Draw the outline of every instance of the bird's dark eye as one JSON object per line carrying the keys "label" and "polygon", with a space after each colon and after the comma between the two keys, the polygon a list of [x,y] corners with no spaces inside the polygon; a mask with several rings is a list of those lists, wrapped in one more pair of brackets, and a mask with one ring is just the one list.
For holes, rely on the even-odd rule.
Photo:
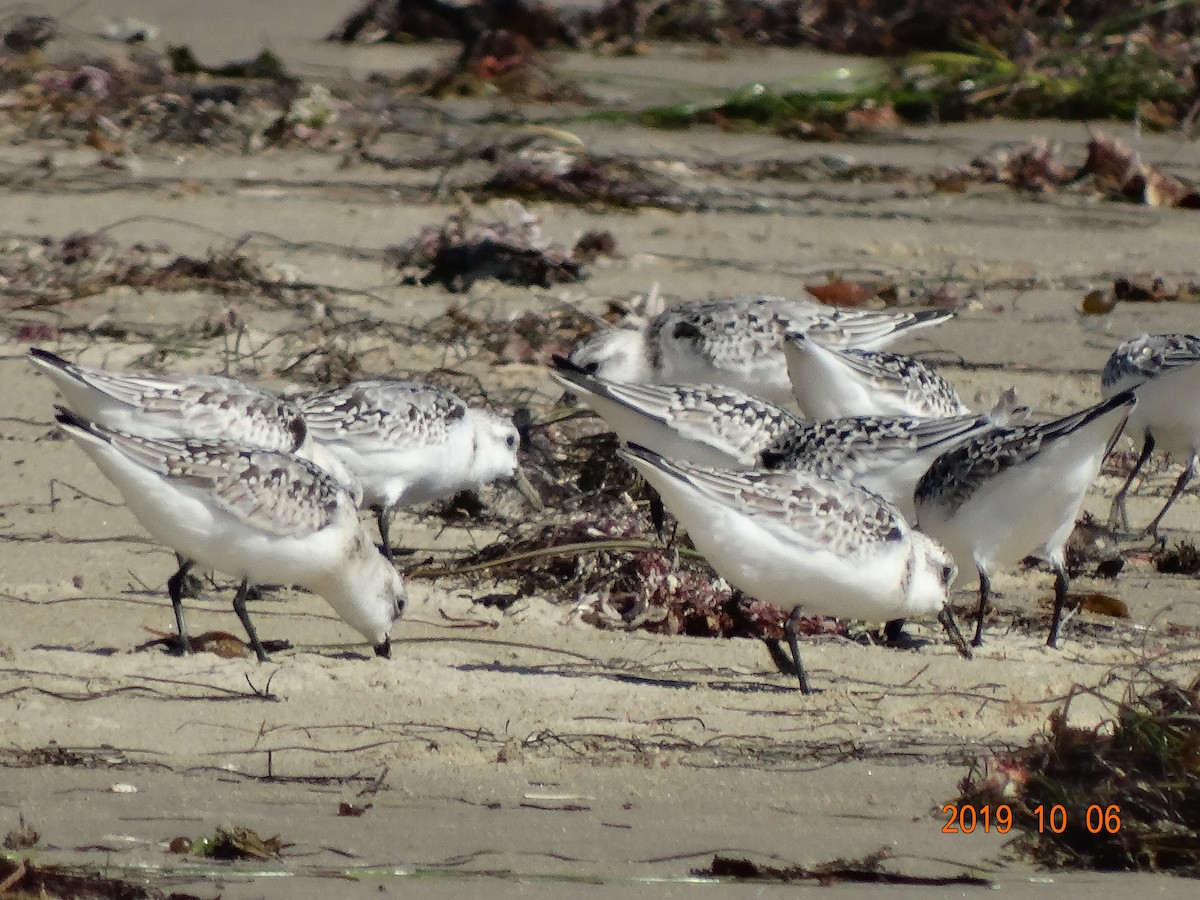
{"label": "bird's dark eye", "polygon": [[586,374],[597,374],[599,367],[599,361],[593,361],[580,367]]}
{"label": "bird's dark eye", "polygon": [[945,565],[942,570],[942,582],[948,586],[953,579],[955,574],[955,567],[952,565]]}
{"label": "bird's dark eye", "polygon": [[506,439],[506,444],[509,449],[514,449],[517,444],[517,435],[509,434]]}

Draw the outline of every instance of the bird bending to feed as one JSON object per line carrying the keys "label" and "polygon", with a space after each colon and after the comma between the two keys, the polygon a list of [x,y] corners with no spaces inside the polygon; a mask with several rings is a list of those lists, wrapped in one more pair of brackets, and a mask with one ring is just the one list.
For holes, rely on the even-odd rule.
{"label": "bird bending to feed", "polygon": [[313,442],[298,406],[274,394],[232,378],[209,375],[164,375],[120,372],[84,367],[39,348],[30,348],[29,361],[52,379],[71,411],[88,420],[116,430],[147,437],[191,437],[226,440],[246,446],[294,453],[324,468],[356,496],[361,490],[351,473],[331,454]]}
{"label": "bird bending to feed", "polygon": [[452,392],[422,383],[385,379],[359,382],[308,397],[301,404],[301,412],[314,439],[341,460],[363,486],[362,505],[375,511],[385,556],[391,561],[390,520],[396,508],[446,497],[515,473],[520,437],[512,421],[488,411],[470,407]]}
{"label": "bird bending to feed", "polygon": [[719,300],[685,302],[667,309],[648,322],[643,319],[602,331],[575,349],[569,359],[578,366],[610,381],[676,384],[718,384],[739,389],[754,396],[783,406],[792,403],[791,387],[782,350],[783,330],[806,332],[833,346],[872,348],[882,346],[908,332],[950,319],[954,313],[942,310],[896,311],[860,311],[830,308],[814,302],[767,295],[745,295]]}
{"label": "bird bending to feed", "polygon": [[938,457],[917,485],[915,499],[918,527],[943,543],[953,554],[960,567],[975,566],[980,578],[980,597],[973,645],[979,647],[990,590],[989,572],[998,566],[1013,565],[1031,554],[1048,562],[1055,571],[1055,604],[1047,646],[1056,647],[1068,588],[1063,553],[1086,492],[1097,476],[1102,460],[1119,434],[1136,400],[1132,391],[1125,391],[1086,409],[1050,422],[996,429]]}
{"label": "bird bending to feed", "polygon": [[808,418],[820,420],[852,416],[950,417],[970,413],[947,381],[922,362],[909,356],[862,349],[841,349],[825,345],[801,332],[788,332],[783,348],[794,399]]}
{"label": "bird bending to feed", "polygon": [[[265,583],[297,584],[322,596],[345,622],[371,642],[377,656],[390,656],[390,629],[405,607],[406,595],[400,576],[370,542],[351,494],[327,473],[309,461],[290,453],[241,446],[227,441],[192,438],[143,437],[104,427],[59,407],[56,419],[60,428],[77,442],[124,497],[127,507],[150,534],[191,561],[243,579],[233,603],[259,661],[269,660],[244,605],[250,585]],[[182,649],[190,648],[179,590],[187,565],[170,581],[171,595]]]}
{"label": "bird bending to feed", "polygon": [[1126,506],[1126,496],[1135,477],[1155,450],[1163,451],[1178,459],[1188,459],[1185,467],[1166,502],[1147,528],[1145,533],[1156,536],[1162,519],[1197,471],[1197,455],[1200,450],[1200,363],[1200,337],[1177,333],[1151,335],[1145,334],[1129,339],[1118,346],[1108,360],[1101,374],[1101,393],[1107,397],[1128,389],[1135,390],[1138,401],[1129,418],[1127,432],[1133,439],[1142,438],[1143,446],[1135,466],[1114,498],[1110,512],[1110,527],[1129,528]]}
{"label": "bird bending to feed", "polygon": [[795,624],[801,606],[807,612],[873,622],[935,614],[965,657],[971,654],[957,629],[948,600],[948,587],[957,574],[953,558],[939,543],[912,528],[892,505],[862,488],[806,472],[724,471],[673,462],[644,447],[628,444],[621,452],[658,491],[689,534],[696,547],[720,576],[753,598],[792,610],[785,631],[803,693],[811,692],[798,651]]}
{"label": "bird bending to feed", "polygon": [[569,391],[576,394],[603,419],[622,441],[632,441],[673,459],[685,459],[696,464],[733,468],[753,466],[761,450],[772,445],[802,423],[794,414],[735,388],[709,384],[685,385],[616,382],[588,372],[560,356],[555,356],[552,377]]}

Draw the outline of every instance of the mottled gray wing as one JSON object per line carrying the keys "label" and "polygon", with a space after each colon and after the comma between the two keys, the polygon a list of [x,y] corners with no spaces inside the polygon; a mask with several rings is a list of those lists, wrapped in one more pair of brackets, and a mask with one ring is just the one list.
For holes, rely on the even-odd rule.
{"label": "mottled gray wing", "polygon": [[790,329],[798,330],[827,346],[852,347],[876,345],[884,342],[900,332],[935,324],[952,317],[955,313],[944,310],[922,310],[907,312],[865,310],[861,311],[821,308],[821,314],[808,320],[798,317],[788,322]]}
{"label": "mottled gray wing", "polygon": [[1179,333],[1150,335],[1145,334],[1126,341],[1117,347],[1106,363],[1101,375],[1102,389],[1108,394],[1124,388],[1134,387],[1168,371],[1193,365],[1200,361],[1200,337]]}
{"label": "mottled gray wing", "polygon": [[848,349],[839,351],[847,367],[865,379],[870,379],[878,389],[905,396],[910,406],[926,409],[930,415],[949,417],[969,412],[951,385],[925,364],[911,356],[868,350]]}
{"label": "mottled gray wing", "polygon": [[1133,392],[1126,391],[1079,412],[1050,422],[1014,427],[997,427],[939,456],[919,481],[914,495],[917,505],[936,505],[952,512],[964,503],[988,480],[1014,467],[1032,460],[1053,442],[1075,431],[1120,406],[1132,406]]}
{"label": "mottled gray wing", "polygon": [[852,460],[862,455],[885,455],[899,451],[915,453],[923,452],[939,445],[965,439],[978,429],[995,427],[987,415],[967,415],[933,419],[904,417],[868,416],[845,417],[817,422],[803,422],[783,434],[759,454],[759,462],[764,468],[779,469],[813,464],[819,472],[834,473],[838,471],[842,462]]}
{"label": "mottled gray wing", "polygon": [[312,534],[331,524],[337,512],[340,489],[335,479],[308,461],[285,452],[245,448],[231,442],[189,438],[173,439],[144,438],[92,425],[93,429],[126,456],[171,481],[207,495],[215,505],[266,533],[289,537]]}
{"label": "mottled gray wing", "polygon": [[295,450],[304,445],[307,431],[299,410],[280,397],[233,379],[216,376],[160,376],[106,371],[73,367],[75,374],[84,382],[113,398],[152,415],[159,415],[175,420],[183,434],[205,437],[217,437],[268,449]]}
{"label": "mottled gray wing", "polygon": [[341,389],[311,396],[301,403],[301,412],[312,434],[321,441],[351,441],[362,451],[385,451],[398,448],[445,443],[452,427],[466,416],[466,404],[452,393],[429,385],[413,382],[380,380],[355,383]]}
{"label": "mottled gray wing", "polygon": [[905,533],[904,519],[892,505],[873,493],[842,480],[825,478],[810,472],[772,472],[760,470],[741,472],[708,469],[665,460],[651,453],[652,460],[642,456],[667,473],[690,483],[698,490],[746,515],[772,522],[791,536],[805,541],[815,549],[826,549],[841,555],[853,554],[869,544],[903,540]]}

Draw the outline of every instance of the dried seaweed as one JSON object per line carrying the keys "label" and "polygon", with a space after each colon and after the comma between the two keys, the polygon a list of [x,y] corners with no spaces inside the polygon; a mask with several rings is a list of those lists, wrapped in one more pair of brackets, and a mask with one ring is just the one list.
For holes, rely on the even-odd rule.
{"label": "dried seaweed", "polygon": [[468,43],[486,30],[506,29],[522,35],[536,46],[614,47],[633,52],[646,40],[701,41],[723,45],[809,46],[838,53],[884,55],[923,50],[954,50],[967,40],[1008,50],[1059,44],[1077,34],[1098,37],[1136,34],[1147,42],[1194,37],[1200,32],[1200,15],[1191,4],[1157,4],[1143,10],[1115,0],[1085,0],[1048,4],[1015,0],[997,2],[920,0],[862,0],[851,4],[821,0],[732,0],[716,5],[699,0],[603,0],[590,7],[555,10],[535,0],[492,0],[463,6],[436,0],[369,0],[329,36],[329,40],[354,41],[453,39]]}
{"label": "dried seaweed", "polygon": [[0,895],[17,900],[37,898],[41,900],[143,900],[200,900],[195,895],[176,892],[166,893],[161,890],[131,881],[110,877],[82,867],[72,867],[34,863],[28,860],[9,860],[0,858]]}
{"label": "dried seaweed", "polygon": [[527,151],[502,164],[477,192],[482,196],[513,196],[530,199],[634,208],[649,207],[678,210],[686,207],[679,188],[663,177],[651,174],[642,163],[632,160],[605,159],[586,154],[555,151]]}
{"label": "dried seaweed", "polygon": [[264,839],[251,829],[244,826],[218,827],[213,837],[206,837],[194,842],[193,852],[216,859],[227,860],[249,859],[263,861],[279,858],[282,850],[290,845],[284,842],[279,835]]}
{"label": "dried seaweed", "polygon": [[1012,810],[1014,824],[1021,829],[1014,846],[1045,866],[1107,870],[1142,870],[1200,877],[1200,688],[1200,680],[1185,685],[1155,678],[1152,688],[1121,702],[1100,699],[1112,709],[1111,720],[1091,729],[1069,725],[1070,698],[1050,719],[1048,732],[1035,736],[1029,746],[1012,754],[976,763],[961,783],[959,806],[998,808],[1003,803]]}
{"label": "dried seaweed", "polygon": [[0,65],[0,101],[8,117],[32,138],[65,140],[103,151],[97,166],[137,171],[134,149],[152,142],[240,147],[244,149],[339,138],[329,127],[343,117],[349,132],[371,119],[372,112],[357,110],[320,83],[304,84],[286,72],[280,59],[266,49],[253,59],[214,66],[201,65],[186,47],[171,47],[162,55],[141,46],[105,56],[73,54],[51,61],[34,54],[20,64]]}
{"label": "dried seaweed", "polygon": [[586,276],[573,251],[544,238],[540,220],[514,199],[498,204],[501,218],[480,223],[470,207],[451,215],[442,225],[424,226],[416,239],[404,245],[388,249],[389,255],[409,283],[424,285],[438,284],[453,292],[467,291],[478,279],[491,278],[515,285],[548,287],[554,284],[579,280]]}
{"label": "dried seaweed", "polygon": [[744,881],[781,883],[814,882],[822,886],[850,883],[926,886],[942,886],[963,885],[985,887],[993,884],[987,879],[965,874],[941,877],[935,876],[919,876],[886,870],[882,863],[893,856],[890,848],[883,848],[858,860],[838,859],[811,867],[798,865],[781,867],[761,864],[748,859],[717,854],[708,869],[692,871],[694,876]]}
{"label": "dried seaweed", "polygon": [[[102,293],[117,286],[173,292],[204,291],[227,296],[256,297],[293,305],[303,300],[320,301],[329,299],[328,290],[316,285],[293,284],[236,249],[215,250],[206,257],[179,256],[169,257],[164,247],[136,244],[122,248],[103,231],[71,233],[62,238],[14,239],[0,246],[0,282],[4,289],[0,308],[11,310],[38,310]],[[237,323],[212,322],[209,328],[212,335],[224,334]]]}
{"label": "dried seaweed", "polygon": [[1192,576],[1200,574],[1200,550],[1190,541],[1182,540],[1173,548],[1169,549],[1165,546],[1155,552],[1152,559],[1155,569],[1159,572],[1165,574],[1179,574]]}
{"label": "dried seaweed", "polygon": [[[533,363],[548,366],[554,355],[569,355],[571,349],[591,335],[596,327],[595,320],[566,305],[556,307],[547,312],[526,312],[506,321],[496,321],[477,316],[464,307],[450,306],[445,313],[426,324],[422,332],[427,340],[449,346],[462,346],[472,357],[481,352],[491,353],[501,362]],[[577,249],[588,236],[584,235],[577,243]]]}
{"label": "dried seaweed", "polygon": [[1089,570],[1101,577],[1114,577],[1123,569],[1124,562],[1116,536],[1112,530],[1089,513],[1085,512],[1068,539],[1064,552],[1066,571],[1071,578],[1075,578]]}
{"label": "dried seaweed", "polygon": [[500,96],[512,101],[531,102],[568,102],[589,105],[594,99],[575,83],[558,76],[529,40],[517,33],[504,29],[483,31],[469,43],[457,58],[431,71],[417,70],[405,77],[404,83],[436,98],[452,96]]}

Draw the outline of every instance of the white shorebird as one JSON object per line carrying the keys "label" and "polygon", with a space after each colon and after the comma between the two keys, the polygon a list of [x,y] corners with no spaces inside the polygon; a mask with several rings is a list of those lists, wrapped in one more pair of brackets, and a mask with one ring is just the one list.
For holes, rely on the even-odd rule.
{"label": "white shorebird", "polygon": [[927,365],[912,357],[871,350],[834,348],[799,332],[788,332],[784,352],[793,395],[806,417],[818,420],[855,416],[949,417],[970,413],[950,384]]}
{"label": "white shorebird", "polygon": [[231,378],[209,375],[165,375],[111,371],[81,366],[40,348],[30,348],[29,361],[49,377],[62,394],[66,405],[81,417],[113,429],[147,437],[190,437],[227,440],[240,445],[294,453],[327,470],[357,497],[361,491],[352,474],[333,456],[312,440],[298,406],[274,394]]}
{"label": "white shorebird", "polygon": [[1101,462],[1120,432],[1136,399],[1128,390],[1081,411],[1047,423],[996,429],[938,457],[917,485],[915,499],[918,527],[946,545],[962,569],[973,565],[979,573],[980,599],[973,645],[979,646],[990,591],[989,572],[997,566],[1013,565],[1031,554],[1048,562],[1055,570],[1055,605],[1047,646],[1056,647],[1068,586],[1063,553],[1086,492],[1098,474]]}
{"label": "white shorebird", "polygon": [[761,450],[771,446],[803,422],[794,414],[735,388],[709,384],[683,385],[615,382],[586,371],[562,357],[555,357],[552,377],[598,413],[621,440],[637,443],[671,459],[683,459],[699,465],[734,468],[754,466]]}
{"label": "white shorebird", "polygon": [[[399,574],[373,546],[359,517],[353,496],[323,469],[291,453],[246,447],[222,440],[142,437],[107,428],[61,408],[56,418],[60,428],[74,439],[122,494],[130,511],[153,537],[193,562],[243,579],[233,603],[259,661],[269,660],[244,605],[250,586],[257,583],[298,584],[324,597],[344,621],[371,642],[377,656],[390,656],[390,629],[405,607],[406,594]],[[190,648],[178,586],[187,564],[173,580],[172,599],[182,649]]]}
{"label": "white shorebird", "polygon": [[776,404],[791,404],[791,388],[781,347],[784,330],[807,332],[834,346],[877,348],[912,330],[936,324],[950,318],[953,313],[936,309],[909,312],[840,310],[808,301],[765,295],[739,295],[728,299],[681,303],[658,314],[650,322],[640,319],[603,331],[572,351],[571,362],[610,381],[679,384],[719,384],[736,388]]}
{"label": "white shorebird", "polygon": [[375,510],[385,555],[391,560],[390,521],[396,508],[446,497],[515,473],[520,436],[510,419],[469,406],[452,392],[421,383],[395,380],[372,380],[313,395],[301,401],[301,412],[314,439],[342,461],[363,487],[362,506]]}
{"label": "white shorebird", "polygon": [[964,656],[970,653],[957,630],[948,601],[948,587],[957,574],[952,556],[937,542],[912,528],[895,507],[863,488],[803,471],[785,472],[717,470],[669,460],[645,448],[630,444],[621,452],[658,491],[715,571],[747,595],[792,611],[785,629],[802,691],[810,690],[799,656],[795,627],[800,611],[870,621],[936,614]]}
{"label": "white shorebird", "polygon": [[1187,459],[1186,465],[1165,504],[1145,531],[1154,536],[1166,513],[1196,473],[1200,448],[1200,364],[1200,337],[1184,334],[1144,334],[1121,343],[1107,361],[1101,376],[1101,391],[1106,398],[1129,388],[1135,391],[1138,401],[1129,418],[1127,434],[1144,442],[1136,465],[1114,498],[1110,512],[1110,526],[1128,528],[1126,496],[1135,477],[1155,450],[1164,451],[1177,459]]}

